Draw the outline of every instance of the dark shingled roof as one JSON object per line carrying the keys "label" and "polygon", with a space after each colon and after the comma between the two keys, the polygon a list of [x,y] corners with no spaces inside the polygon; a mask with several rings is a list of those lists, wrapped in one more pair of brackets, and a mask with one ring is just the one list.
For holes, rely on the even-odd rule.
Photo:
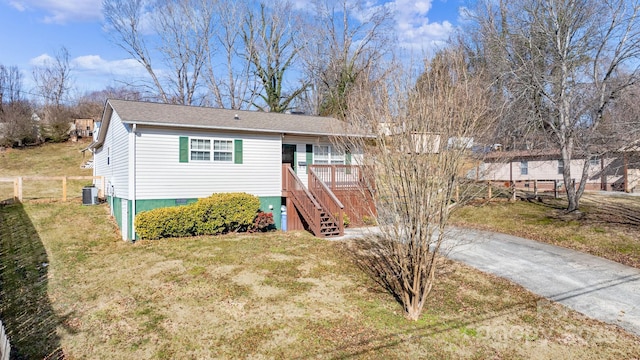
{"label": "dark shingled roof", "polygon": [[213,108],[145,102],[118,100],[108,100],[105,111],[111,106],[124,123],[143,125],[240,131],[310,135],[317,135],[336,136],[353,135],[358,136],[347,123],[332,118],[302,115],[233,110]]}

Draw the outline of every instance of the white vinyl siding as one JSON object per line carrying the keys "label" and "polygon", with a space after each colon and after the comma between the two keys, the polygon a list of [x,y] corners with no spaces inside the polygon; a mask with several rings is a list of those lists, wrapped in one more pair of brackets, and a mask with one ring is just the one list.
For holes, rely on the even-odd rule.
{"label": "white vinyl siding", "polygon": [[[136,142],[137,158],[137,178],[136,191],[137,199],[182,199],[206,197],[215,192],[245,192],[259,196],[281,196],[281,136],[277,134],[244,134],[240,132],[221,133],[212,131],[198,130],[191,131],[185,130],[153,128],[138,126]],[[179,146],[180,137],[189,137],[189,139],[211,139],[211,161],[198,161],[180,162]],[[233,157],[234,141],[242,140],[242,163],[238,164],[231,161],[214,161],[216,151],[223,158]],[[214,140],[220,140],[217,151]]]}
{"label": "white vinyl siding", "polygon": [[[128,177],[129,161],[129,130],[127,126],[122,123],[117,113],[114,111],[110,120],[108,129],[100,129],[103,131],[107,130],[106,137],[103,146],[96,151],[94,158],[94,176],[104,176],[107,187],[107,195],[111,195],[122,198],[128,198],[129,192],[129,181]],[[111,193],[110,187],[114,191]]]}

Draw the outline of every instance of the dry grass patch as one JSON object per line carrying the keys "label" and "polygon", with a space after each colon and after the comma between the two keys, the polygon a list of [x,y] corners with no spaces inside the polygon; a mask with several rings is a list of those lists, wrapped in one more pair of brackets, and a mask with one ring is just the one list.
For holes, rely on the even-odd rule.
{"label": "dry grass patch", "polygon": [[609,196],[603,194],[589,193],[583,197],[580,214],[566,214],[562,208],[564,201],[548,199],[543,202],[529,201],[481,203],[463,208],[454,215],[452,224],[500,232],[544,242],[585,252],[619,262],[626,265],[640,268],[640,197],[631,197]]}
{"label": "dry grass patch", "polygon": [[0,150],[0,170],[1,168],[4,176],[23,176],[27,175],[48,176],[77,176],[92,175],[92,169],[81,169],[81,165],[92,157],[89,151],[83,158],[81,151],[89,145],[90,141],[82,141],[80,142],[48,143],[38,146],[12,149],[12,148]]}
{"label": "dry grass patch", "polygon": [[[50,344],[30,352],[28,358],[41,358],[56,351],[70,358],[112,359],[239,358],[387,358],[394,359],[417,358],[562,358],[568,356],[587,359],[640,358],[640,340],[612,326],[587,319],[556,304],[542,301],[520,287],[453,262],[444,260],[440,279],[421,319],[415,323],[405,320],[397,303],[354,264],[355,243],[328,242],[300,232],[189,238],[127,243],[119,240],[105,206],[85,206],[72,202],[10,206],[0,209],[1,214],[17,212],[27,215],[30,232],[18,242],[44,256],[30,262],[48,261],[45,280],[39,284],[39,306],[50,309],[45,319],[37,312],[30,312],[34,324],[49,323],[51,331],[40,332],[25,340],[24,345]],[[12,339],[21,331],[10,327]],[[4,319],[13,315],[3,311],[0,315]],[[78,219],[73,225],[65,219]]]}
{"label": "dry grass patch", "polygon": [[[92,169],[82,169],[81,165],[92,156],[88,151],[84,157],[80,151],[89,145],[89,141],[61,143],[47,143],[40,146],[27,147],[22,149],[0,149],[0,177],[35,176],[51,177],[68,176],[92,176]],[[23,198],[31,200],[49,200],[62,198],[62,180],[23,180]],[[67,192],[68,198],[81,198],[83,186],[91,185],[92,180],[68,180],[67,185]],[[12,182],[0,182],[0,202],[13,198],[14,191]]]}

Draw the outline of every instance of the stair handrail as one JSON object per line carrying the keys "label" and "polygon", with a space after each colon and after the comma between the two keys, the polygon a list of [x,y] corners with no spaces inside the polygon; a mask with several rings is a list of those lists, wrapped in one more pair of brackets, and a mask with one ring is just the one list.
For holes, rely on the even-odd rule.
{"label": "stair handrail", "polygon": [[[318,201],[323,209],[325,209],[326,214],[334,223],[338,225],[340,235],[344,235],[344,206],[329,187],[320,179],[314,170],[310,167],[309,172],[309,188],[311,193]],[[327,197],[330,202],[329,204],[322,200]],[[321,193],[316,193],[317,190]]]}
{"label": "stair handrail", "polygon": [[[321,223],[320,214],[322,211],[322,207],[316,200],[310,191],[305,186],[293,170],[292,167],[287,164],[283,165],[287,178],[286,184],[293,185],[288,182],[292,180],[295,184],[292,189],[287,186],[286,191],[290,194],[292,199],[302,213],[309,226],[311,231],[317,236],[320,234],[320,229]],[[308,208],[309,203],[313,209]],[[305,196],[298,196],[302,194]]]}

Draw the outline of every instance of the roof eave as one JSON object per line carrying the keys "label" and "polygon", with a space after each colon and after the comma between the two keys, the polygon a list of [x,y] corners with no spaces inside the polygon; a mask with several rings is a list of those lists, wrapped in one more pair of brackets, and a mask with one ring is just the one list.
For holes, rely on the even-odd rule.
{"label": "roof eave", "polygon": [[128,120],[124,120],[121,122],[128,124],[134,124],[146,126],[167,127],[171,127],[195,129],[223,130],[228,131],[251,132],[256,132],[276,134],[304,135],[325,136],[342,136],[365,137],[370,137],[374,139],[375,135],[364,135],[350,134],[331,132],[313,132],[280,130],[264,129],[250,129],[239,127],[213,126],[201,125],[170,123],[163,123]]}

